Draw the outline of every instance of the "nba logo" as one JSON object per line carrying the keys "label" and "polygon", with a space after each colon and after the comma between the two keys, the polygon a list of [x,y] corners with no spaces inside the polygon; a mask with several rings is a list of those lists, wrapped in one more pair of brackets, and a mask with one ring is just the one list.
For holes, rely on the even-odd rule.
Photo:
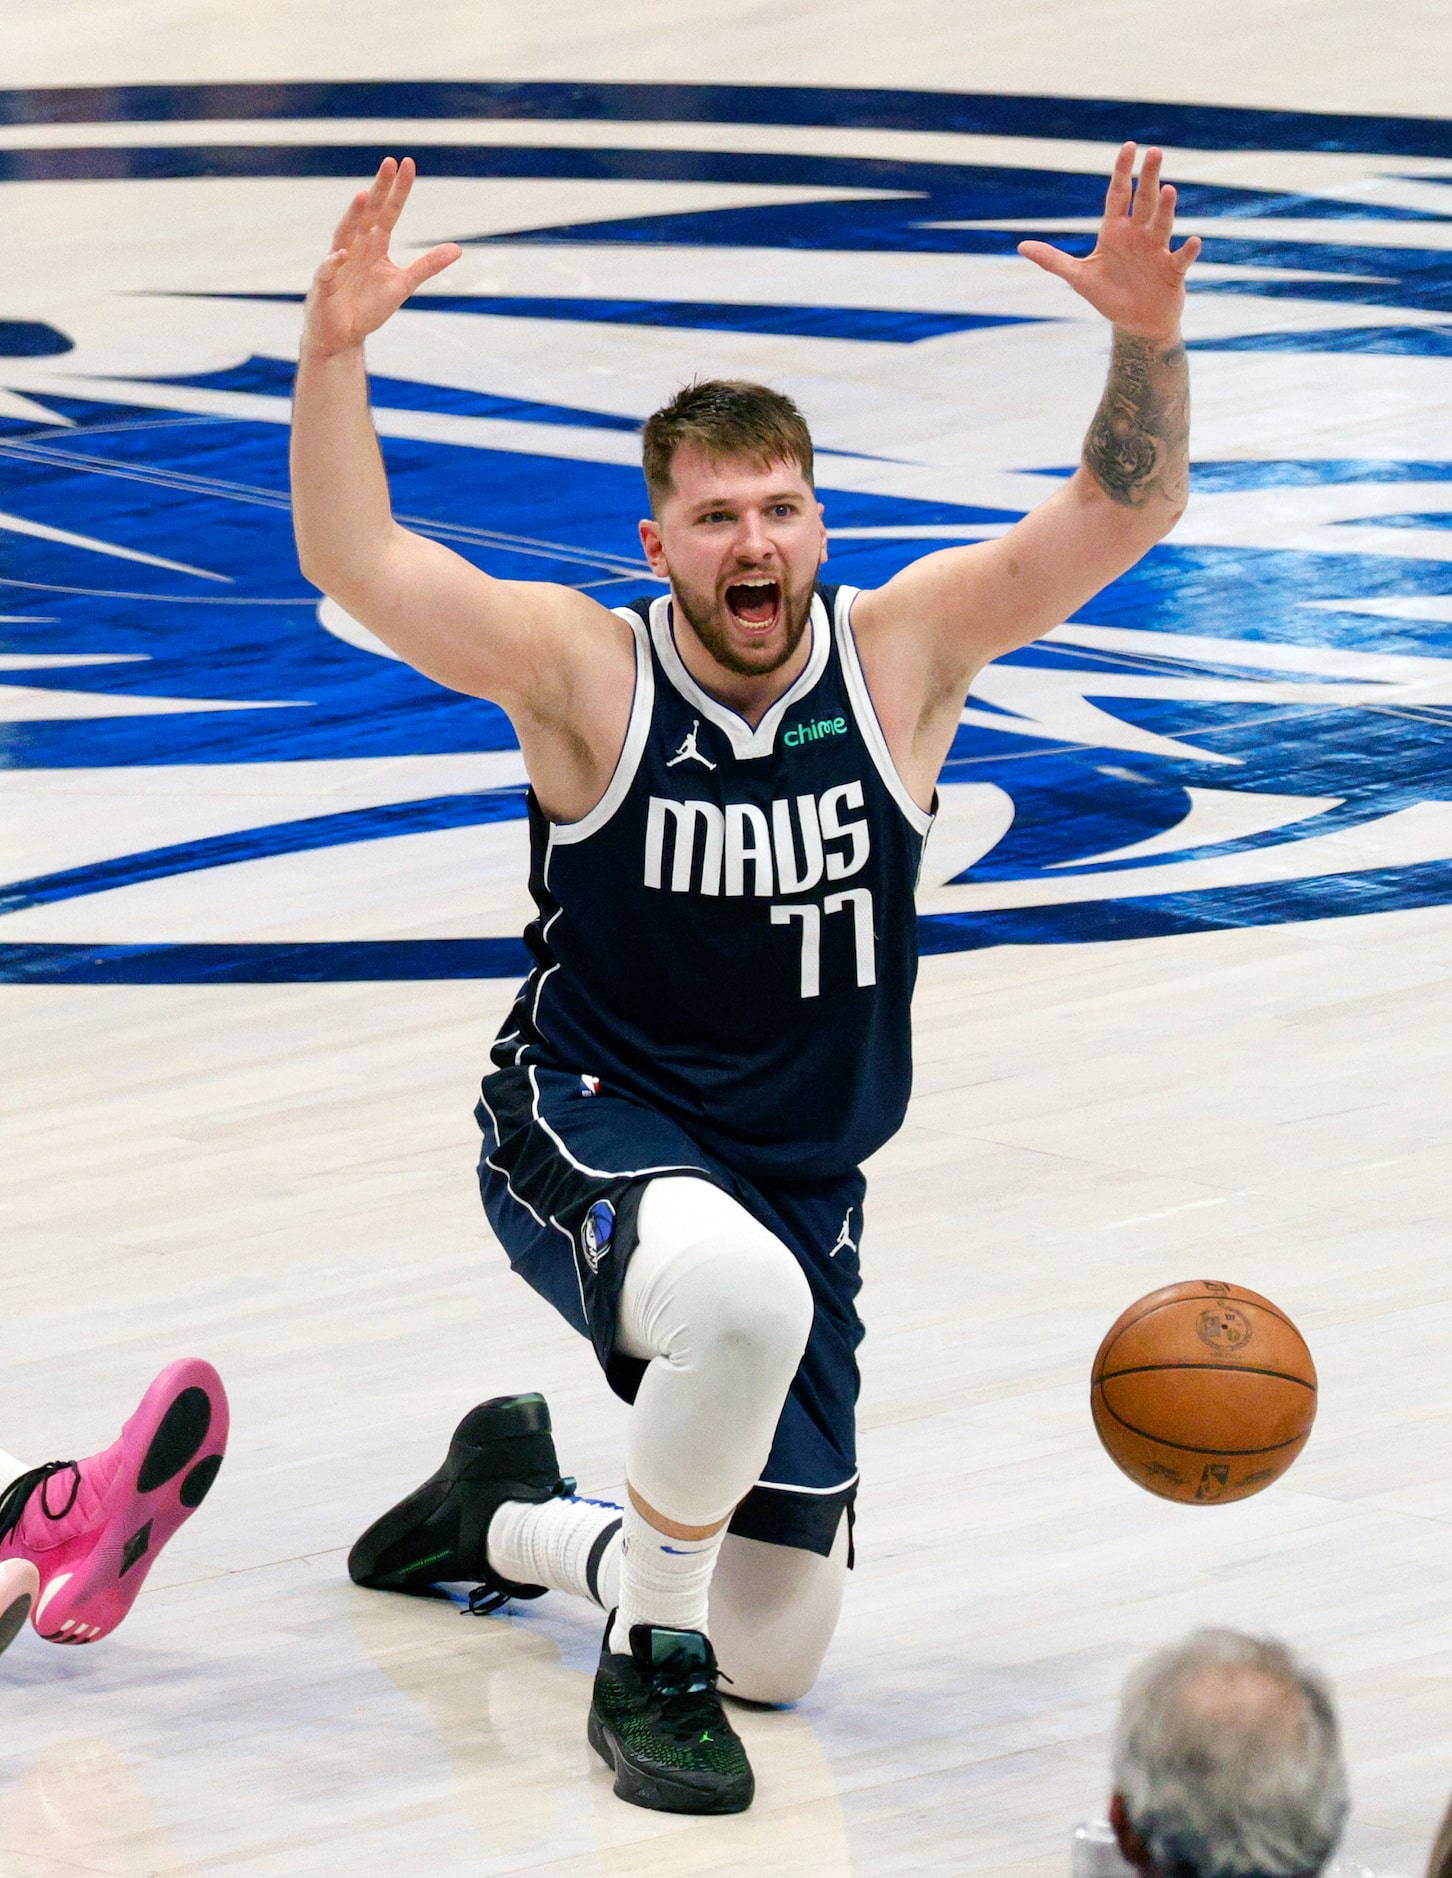
{"label": "nba logo", "polygon": [[597,1076],[581,1074],[580,1079],[580,1094],[587,1097],[598,1095],[600,1088],[600,1078]]}
{"label": "nba logo", "polygon": [[615,1215],[613,1206],[608,1201],[599,1201],[591,1207],[582,1224],[580,1235],[582,1253],[592,1272],[597,1272],[602,1261],[608,1252],[614,1229]]}

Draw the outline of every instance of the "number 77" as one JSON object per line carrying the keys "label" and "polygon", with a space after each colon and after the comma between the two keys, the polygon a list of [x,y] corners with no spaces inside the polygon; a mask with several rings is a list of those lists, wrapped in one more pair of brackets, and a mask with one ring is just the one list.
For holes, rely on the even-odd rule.
{"label": "number 77", "polygon": [[783,926],[800,919],[802,932],[800,995],[803,999],[820,995],[820,967],[822,914],[832,915],[850,908],[853,915],[856,979],[859,988],[870,987],[876,983],[874,918],[871,890],[865,887],[846,890],[826,897],[820,910],[814,903],[773,906],[770,910],[771,924]]}

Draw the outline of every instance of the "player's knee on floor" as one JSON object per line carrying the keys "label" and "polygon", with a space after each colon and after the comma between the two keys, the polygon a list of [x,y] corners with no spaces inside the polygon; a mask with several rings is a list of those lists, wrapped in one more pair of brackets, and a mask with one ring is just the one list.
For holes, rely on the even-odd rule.
{"label": "player's knee on floor", "polygon": [[720,1659],[724,1675],[730,1681],[723,1681],[724,1692],[737,1699],[776,1707],[793,1705],[804,1698],[815,1685],[825,1654],[827,1639],[818,1648],[805,1654],[799,1649],[788,1659],[777,1649],[764,1642],[741,1637]]}
{"label": "player's knee on floor", "polygon": [[844,1518],[830,1556],[727,1534],[711,1587],[710,1632],[724,1675],[726,1692],[740,1699],[783,1706],[801,1700],[814,1686],[839,1617],[846,1574],[847,1532]]}

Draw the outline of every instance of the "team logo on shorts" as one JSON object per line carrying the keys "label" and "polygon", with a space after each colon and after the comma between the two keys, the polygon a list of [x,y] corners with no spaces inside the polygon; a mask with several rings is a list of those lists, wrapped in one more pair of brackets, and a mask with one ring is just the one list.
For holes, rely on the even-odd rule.
{"label": "team logo on shorts", "polygon": [[603,1259],[609,1252],[615,1225],[615,1210],[608,1201],[599,1201],[590,1208],[580,1228],[581,1251],[592,1272],[597,1272]]}

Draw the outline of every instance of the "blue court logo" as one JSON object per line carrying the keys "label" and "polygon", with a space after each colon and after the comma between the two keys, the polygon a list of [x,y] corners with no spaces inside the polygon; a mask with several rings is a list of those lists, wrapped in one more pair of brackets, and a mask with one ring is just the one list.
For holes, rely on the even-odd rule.
{"label": "blue court logo", "polygon": [[[928,549],[1001,532],[1071,470],[1062,411],[1089,413],[1103,333],[1069,295],[1014,258],[1020,238],[1091,241],[1109,150],[1126,135],[1170,145],[1184,226],[1205,238],[1189,329],[1201,409],[1190,511],[1173,538],[1039,645],[994,663],[976,684],[947,765],[919,903],[924,950],[1105,940],[1452,902],[1452,468],[1444,422],[1452,380],[1452,187],[1444,123],[1070,100],[716,86],[356,84],[7,93],[0,184],[47,181],[61,215],[105,187],[114,221],[148,231],[156,278],[88,292],[76,318],[0,319],[0,730],[17,843],[0,889],[0,977],[74,982],[508,976],[524,971],[525,778],[508,720],[411,672],[299,576],[287,512],[286,425],[303,264],[230,251],[214,283],[169,270],[155,181],[205,177],[233,203],[281,178],[332,180],[338,202],[387,150],[413,149],[421,168],[414,239],[463,241],[466,260],[402,313],[374,358],[374,406],[400,517],[501,577],[566,580],[613,604],[657,589],[639,556],[637,429],[654,402],[697,369],[753,373],[800,390],[816,426],[831,553],[826,578],[871,587]],[[986,382],[1012,386],[1014,417],[986,423],[972,402]],[[389,122],[388,144],[358,144],[358,121]],[[85,127],[70,145],[53,131],[57,111]]]}

